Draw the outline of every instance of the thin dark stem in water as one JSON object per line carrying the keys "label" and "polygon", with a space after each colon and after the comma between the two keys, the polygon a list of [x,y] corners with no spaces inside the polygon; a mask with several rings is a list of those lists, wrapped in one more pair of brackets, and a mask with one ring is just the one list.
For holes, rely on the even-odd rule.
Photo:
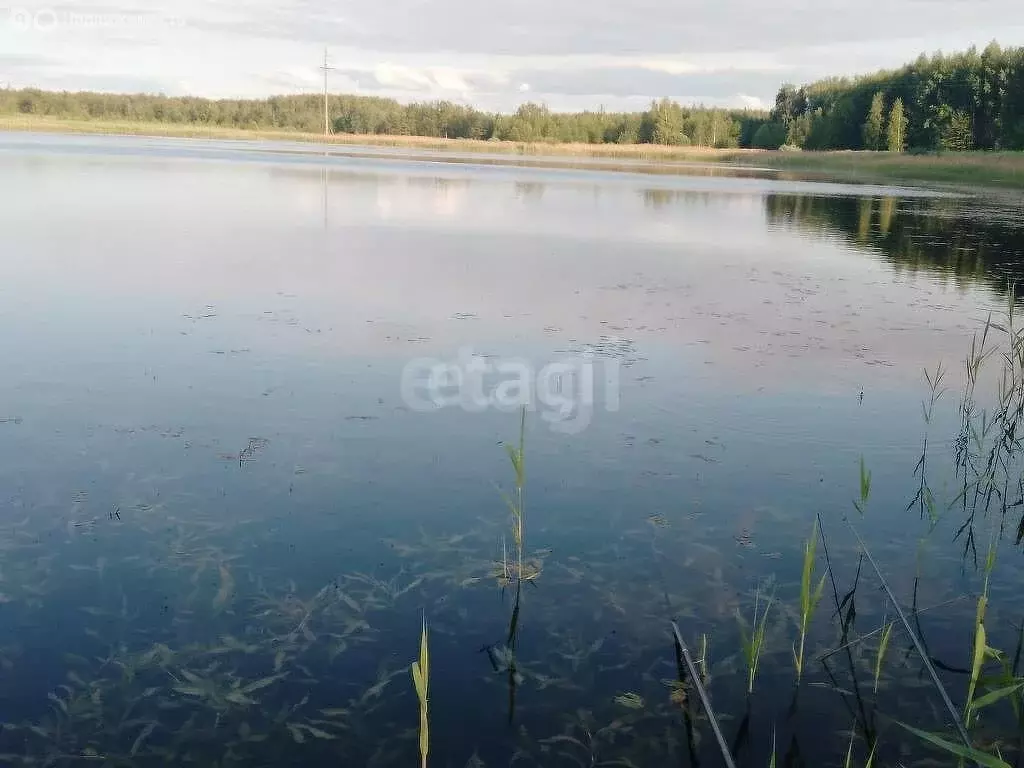
{"label": "thin dark stem in water", "polygon": [[737,759],[741,759],[743,750],[749,741],[751,716],[751,696],[748,694],[746,701],[746,706],[744,715],[733,741],[731,752]]}
{"label": "thin dark stem in water", "polygon": [[508,637],[508,646],[510,653],[510,660],[508,666],[508,684],[509,692],[508,724],[511,725],[514,721],[516,703],[517,683],[518,672],[517,665],[518,627],[521,601],[521,580],[517,580],[516,584],[514,605],[510,621]]}
{"label": "thin dark stem in water", "polygon": [[[790,742],[786,752],[783,758],[783,766],[789,768],[796,766],[800,766],[804,765],[798,739],[798,728],[793,726]],[[798,699],[801,688],[798,684],[794,689],[793,697],[787,710],[787,720],[795,721],[798,710]]]}
{"label": "thin dark stem in water", "polygon": [[[861,724],[868,741],[874,742],[874,730],[873,717],[870,721],[861,691],[852,652],[847,640],[856,615],[856,605],[855,598],[860,578],[863,559],[859,560],[854,583],[850,591],[840,600],[829,551],[820,513],[818,512],[819,532],[826,561],[826,566],[832,583],[838,619],[842,622],[841,646],[845,651],[852,681],[859,714],[850,712]],[[838,688],[838,683],[822,658],[823,666]],[[848,604],[847,617],[843,619],[843,606]]]}
{"label": "thin dark stem in water", "polygon": [[[700,763],[697,751],[692,705],[689,697],[683,696],[683,712],[687,741],[687,747],[691,768],[699,768]],[[681,690],[685,690],[687,674],[681,646],[675,638],[673,640],[676,659],[677,675]]]}
{"label": "thin dark stem in water", "polygon": [[959,736],[968,749],[974,749],[961,717],[938,676],[936,669],[917,635],[913,630],[899,603],[862,538],[848,518],[844,518],[851,531],[854,535],[866,557],[877,575],[906,631],[910,637],[927,668],[934,684],[952,717]]}
{"label": "thin dark stem in water", "polygon": [[1024,651],[1024,621],[1018,629],[1018,638],[1012,666],[1012,673],[1015,677],[1018,676],[1022,657],[1022,651]]}
{"label": "thin dark stem in water", "polygon": [[833,588],[835,602],[838,616],[841,612],[837,583],[831,565],[831,561],[824,530],[823,523],[820,512],[817,515],[819,527],[819,536],[821,540],[826,561],[827,568]]}
{"label": "thin dark stem in water", "polygon": [[690,653],[682,638],[677,625],[674,619],[671,624],[676,644],[685,664],[693,686],[697,692],[708,718],[711,727],[719,746],[725,765],[729,768],[736,768],[734,761],[723,735],[698,671]]}
{"label": "thin dark stem in water", "polygon": [[[816,661],[823,661],[844,650],[853,647],[870,638],[883,632],[888,624],[886,624],[866,633],[847,643],[825,652],[814,659]],[[972,597],[969,595],[963,595],[932,606],[915,611],[919,614],[926,613]]]}
{"label": "thin dark stem in water", "polygon": [[961,667],[955,667],[944,662],[940,659],[931,655],[927,640],[927,638],[920,620],[920,612],[917,607],[919,582],[919,578],[915,578],[911,611],[914,618],[914,625],[917,631],[917,635],[920,639],[921,643],[928,655],[928,659],[938,668],[951,673],[969,675],[971,670]]}
{"label": "thin dark stem in water", "polygon": [[[683,702],[683,711],[690,765],[694,768],[699,768],[699,761],[696,745],[696,739],[692,706],[689,697],[684,695]],[[652,537],[651,548],[653,559],[661,584],[666,611],[670,616],[674,615],[662,564],[663,553],[658,549],[656,540]],[[683,645],[674,628],[674,648],[676,657],[677,673],[681,690],[685,690],[685,686],[687,675],[687,667],[683,653]],[[691,672],[690,676],[697,680]]]}

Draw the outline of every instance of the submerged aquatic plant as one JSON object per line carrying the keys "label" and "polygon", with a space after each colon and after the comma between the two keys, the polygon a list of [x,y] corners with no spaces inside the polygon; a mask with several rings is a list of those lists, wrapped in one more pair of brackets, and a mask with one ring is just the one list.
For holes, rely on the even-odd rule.
{"label": "submerged aquatic plant", "polygon": [[429,678],[429,662],[427,624],[424,616],[421,632],[420,650],[418,660],[412,663],[411,670],[415,688],[419,702],[420,717],[419,724],[419,745],[421,768],[426,768],[429,744],[428,690]]}
{"label": "submerged aquatic plant", "polygon": [[760,610],[761,594],[760,585],[755,592],[755,600],[751,626],[748,626],[739,610],[735,611],[740,626],[743,655],[748,667],[747,690],[748,694],[752,693],[765,641],[768,615],[774,598],[773,594],[768,596],[763,612]]}
{"label": "submerged aquatic plant", "polygon": [[[823,574],[817,584],[813,586],[813,581],[818,530],[818,523],[815,517],[811,534],[804,547],[804,557],[801,578],[800,609],[800,636],[798,650],[795,646],[793,651],[798,683],[802,678],[806,637],[808,632],[811,620],[823,594],[827,573]],[[862,490],[864,486],[864,470],[862,462],[861,468],[862,482]],[[867,473],[867,487],[870,487],[870,473]],[[867,497],[862,493],[862,499]]]}

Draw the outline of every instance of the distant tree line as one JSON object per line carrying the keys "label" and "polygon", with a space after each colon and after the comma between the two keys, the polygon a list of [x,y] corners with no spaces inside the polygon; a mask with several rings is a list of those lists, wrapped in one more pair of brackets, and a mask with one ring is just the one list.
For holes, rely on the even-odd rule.
{"label": "distant tree line", "polygon": [[[979,54],[973,47],[965,53],[924,55],[900,69],[853,78],[832,78],[802,86],[782,85],[771,112],[683,106],[667,98],[655,102],[644,112],[587,111],[574,113],[555,112],[540,104],[524,103],[512,114],[489,113],[462,104],[440,101],[407,104],[381,97],[337,95],[330,98],[330,123],[336,133],[405,135],[511,141],[687,145],[711,147],[795,148],[816,150],[863,149],[894,151],[921,150],[1024,149],[1024,48],[1002,48],[994,41]],[[323,101],[318,95],[277,96],[258,100],[222,100],[142,94],[126,95],[0,89],[0,114],[34,114],[73,119],[149,122],[320,133],[323,129]]]}
{"label": "distant tree line", "polygon": [[1024,48],[1002,48],[994,41],[979,54],[974,47],[963,53],[922,55],[914,62],[895,71],[884,71],[857,78],[831,78],[800,87],[785,84],[778,93],[770,122],[761,127],[751,143],[762,148],[792,147],[815,150],[856,149],[906,151],[1024,150]]}
{"label": "distant tree line", "polygon": [[[726,148],[748,146],[759,127],[768,121],[768,112],[683,106],[668,99],[654,102],[647,111],[630,113],[599,110],[574,113],[555,112],[540,104],[525,103],[512,114],[497,114],[446,101],[405,104],[387,98],[333,94],[329,101],[330,122],[335,133],[407,135],[529,142],[558,142],[689,145]],[[68,119],[124,121],[218,126],[251,129],[323,132],[323,98],[315,95],[278,96],[256,100],[223,100],[143,94],[123,95],[86,92],[50,92],[33,89],[13,90],[0,90],[0,114],[32,114]]]}

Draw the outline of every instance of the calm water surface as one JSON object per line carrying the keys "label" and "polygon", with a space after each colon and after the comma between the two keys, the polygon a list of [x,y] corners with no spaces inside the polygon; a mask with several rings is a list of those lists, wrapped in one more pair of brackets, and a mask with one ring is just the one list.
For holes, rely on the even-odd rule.
{"label": "calm water surface", "polygon": [[[842,520],[850,512],[904,606],[923,608],[918,625],[958,706],[966,693],[974,602],[980,583],[954,508],[931,531],[911,502],[924,435],[930,435],[929,482],[942,511],[959,490],[952,460],[963,358],[987,313],[1006,309],[1006,284],[1022,275],[1023,232],[1019,204],[917,189],[816,183],[747,172],[513,166],[355,150],[328,155],[285,145],[11,135],[0,136],[0,715],[0,761],[14,764],[392,766],[417,764],[417,702],[409,672],[424,615],[430,627],[431,766],[721,765],[706,719],[695,708],[692,740],[675,690],[676,666],[668,621],[674,617],[695,654],[707,634],[711,698],[742,765],[766,765],[773,736],[787,765],[841,765],[854,727],[859,765],[866,761],[865,733],[879,737],[876,765],[934,764],[937,755],[892,724],[895,719],[940,732],[950,719],[899,628],[874,691],[876,635],[821,663],[817,657],[841,644],[831,581],[813,622],[800,692],[795,696],[793,660],[802,551],[817,513],[825,526],[838,598],[858,584],[853,640],[894,615],[874,576]],[[416,409],[401,392],[403,369],[419,358],[455,361],[469,350],[496,360],[592,360],[597,403],[583,430],[552,429],[542,405],[526,416],[526,548],[542,572],[522,588],[517,612],[497,566],[512,540],[501,490],[515,479],[502,444],[519,436],[515,410]],[[990,644],[1014,652],[1024,574],[1012,514],[991,589]],[[757,590],[776,595],[754,696],[748,699],[736,610],[749,618]],[[979,741],[1014,755],[1017,725],[1007,707],[982,721]],[[922,420],[923,369],[950,369],[930,428]],[[861,456],[873,477],[865,516],[853,512]],[[979,520],[978,548],[984,550],[991,521]]]}

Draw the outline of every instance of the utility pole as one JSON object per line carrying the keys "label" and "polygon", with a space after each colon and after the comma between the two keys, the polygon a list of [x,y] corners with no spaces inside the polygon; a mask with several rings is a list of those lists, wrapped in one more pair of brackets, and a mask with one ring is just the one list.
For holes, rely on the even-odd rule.
{"label": "utility pole", "polygon": [[328,92],[328,73],[335,68],[328,66],[328,53],[325,47],[324,54],[324,61],[321,68],[324,73],[324,134],[326,140],[330,135]]}

